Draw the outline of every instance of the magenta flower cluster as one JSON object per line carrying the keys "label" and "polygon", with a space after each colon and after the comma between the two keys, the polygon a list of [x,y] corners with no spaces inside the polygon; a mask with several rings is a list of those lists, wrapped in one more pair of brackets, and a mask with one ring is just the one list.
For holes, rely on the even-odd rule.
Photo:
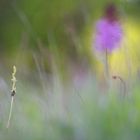
{"label": "magenta flower cluster", "polygon": [[104,19],[99,20],[96,25],[96,31],[95,44],[95,48],[99,51],[103,52],[104,51],[111,52],[115,49],[119,47],[119,44],[121,40],[122,36],[122,29],[120,23],[116,21],[111,21],[106,18],[102,18]]}

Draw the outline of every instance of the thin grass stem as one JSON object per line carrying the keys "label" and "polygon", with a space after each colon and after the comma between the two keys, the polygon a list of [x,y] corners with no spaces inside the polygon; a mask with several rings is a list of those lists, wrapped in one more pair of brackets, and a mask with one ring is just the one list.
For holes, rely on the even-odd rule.
{"label": "thin grass stem", "polygon": [[13,106],[14,96],[12,96],[11,101],[10,110],[8,119],[6,128],[9,128],[10,124],[10,122],[12,114]]}

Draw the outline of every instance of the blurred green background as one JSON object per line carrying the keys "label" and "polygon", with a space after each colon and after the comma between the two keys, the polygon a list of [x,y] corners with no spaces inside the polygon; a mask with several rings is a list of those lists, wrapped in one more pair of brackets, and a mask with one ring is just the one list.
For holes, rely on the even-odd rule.
{"label": "blurred green background", "polygon": [[[14,0],[0,0],[0,140],[89,140],[136,140],[140,139],[140,90],[139,86],[140,82],[140,60],[140,17],[140,0],[101,0],[99,1],[91,0]],[[95,53],[93,49],[94,45],[95,24],[104,14],[105,6],[112,2],[118,7],[120,20],[123,30],[123,39],[120,45],[120,49],[114,52],[109,56],[110,72],[119,76],[123,79],[125,86],[118,80],[110,80],[111,86],[107,91],[104,75],[104,71],[101,56]],[[17,93],[15,97],[10,127],[6,130],[6,125],[8,117],[10,106],[11,77],[13,64],[17,66]],[[125,87],[125,97],[123,97],[124,91]]]}

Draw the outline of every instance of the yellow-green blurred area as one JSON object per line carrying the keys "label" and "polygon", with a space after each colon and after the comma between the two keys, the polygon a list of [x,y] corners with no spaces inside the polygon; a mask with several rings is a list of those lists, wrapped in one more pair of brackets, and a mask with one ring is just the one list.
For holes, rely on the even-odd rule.
{"label": "yellow-green blurred area", "polygon": [[[0,0],[0,140],[132,140],[136,140],[140,139],[140,75],[140,8],[140,0],[51,0]],[[108,77],[109,83],[106,82],[104,63],[104,54],[96,52],[94,48],[95,30],[96,23],[104,14],[105,6],[113,2],[118,9],[119,18],[123,31],[123,37],[119,45],[120,47],[108,55],[109,71],[111,76],[117,76],[116,80]],[[12,68],[15,64],[17,71],[16,76],[17,80],[16,89],[17,92],[14,99],[12,115],[9,128],[6,128],[9,113],[11,97],[10,95],[12,84],[11,80],[12,76]]]}
{"label": "yellow-green blurred area", "polygon": [[[13,1],[7,0],[0,0],[0,45],[1,63],[5,63],[1,66],[16,64],[20,68],[27,67],[33,70],[35,65],[33,55],[35,52],[39,59],[43,59],[44,66],[47,72],[52,72],[52,60],[59,67],[59,71],[67,72],[68,66],[70,62],[77,64],[86,61],[87,65],[92,67],[94,70],[98,71],[100,63],[92,50],[94,46],[93,36],[95,29],[95,23],[104,13],[105,6],[112,1],[111,0],[99,1],[101,2],[90,0],[84,1],[80,0],[66,1],[68,0],[59,1],[55,0],[51,1],[41,0],[30,1],[22,0],[18,1],[14,0]],[[140,2],[137,0],[132,0],[128,1],[122,0],[116,0],[114,3],[116,4],[119,10],[120,18],[123,28],[124,35],[123,36],[123,40],[121,43],[121,50],[114,52],[111,56],[110,63],[112,72],[116,72],[120,74],[124,74],[127,78],[130,72],[135,75],[139,70],[139,6]]]}

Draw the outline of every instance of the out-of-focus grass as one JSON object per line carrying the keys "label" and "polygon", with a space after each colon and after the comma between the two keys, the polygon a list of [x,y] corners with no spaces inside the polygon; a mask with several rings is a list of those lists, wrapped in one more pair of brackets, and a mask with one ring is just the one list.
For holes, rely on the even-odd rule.
{"label": "out-of-focus grass", "polygon": [[[10,10],[6,3],[1,13],[4,17],[0,26],[2,30],[1,35],[2,44],[0,47],[6,50],[3,55],[1,51],[0,67],[0,74],[7,79],[7,87],[5,82],[0,81],[0,140],[133,140],[140,139],[140,96],[139,94],[140,90],[139,85],[140,81],[137,81],[133,87],[135,77],[131,72],[138,76],[139,72],[139,21],[132,19],[127,15],[122,24],[124,31],[124,38],[121,49],[115,52],[110,56],[111,74],[116,74],[122,77],[126,83],[127,97],[123,97],[123,87],[119,85],[119,81],[112,81],[112,83],[118,82],[117,87],[113,86],[108,92],[104,91],[105,83],[104,83],[102,63],[97,60],[92,48],[94,29],[95,20],[102,15],[103,7],[108,0],[97,1],[89,0],[87,2],[79,1],[65,1],[59,2],[58,0],[50,1],[26,1],[16,2],[10,5]],[[8,117],[10,105],[10,71],[9,67],[14,64],[17,66],[18,71],[17,76],[18,81],[17,86],[17,93],[15,97],[10,127],[6,130],[6,125]],[[128,6],[124,3],[123,8],[127,11]],[[87,70],[92,68],[93,72],[88,74]],[[69,82],[68,79],[74,79],[78,81]],[[122,2],[117,0],[119,6]],[[129,2],[131,7],[136,7]]]}
{"label": "out-of-focus grass", "polygon": [[0,139],[7,140],[44,140],[93,140],[126,140],[139,139],[140,137],[140,97],[140,89],[138,85],[132,88],[129,95],[127,95],[124,99],[122,95],[116,93],[120,91],[109,90],[111,91],[105,94],[101,93],[97,87],[97,83],[94,78],[90,75],[82,87],[76,89],[72,87],[64,90],[64,88],[61,83],[57,81],[57,83],[52,85],[52,89],[50,91],[47,87],[45,93],[40,86],[36,85],[36,86],[31,85],[28,81],[18,81],[17,89],[17,93],[15,97],[14,105],[10,128],[6,130],[6,122],[8,118],[8,114],[10,102],[10,98],[7,96],[3,96],[3,102],[6,102],[2,105],[1,103],[1,113],[0,126]]}

